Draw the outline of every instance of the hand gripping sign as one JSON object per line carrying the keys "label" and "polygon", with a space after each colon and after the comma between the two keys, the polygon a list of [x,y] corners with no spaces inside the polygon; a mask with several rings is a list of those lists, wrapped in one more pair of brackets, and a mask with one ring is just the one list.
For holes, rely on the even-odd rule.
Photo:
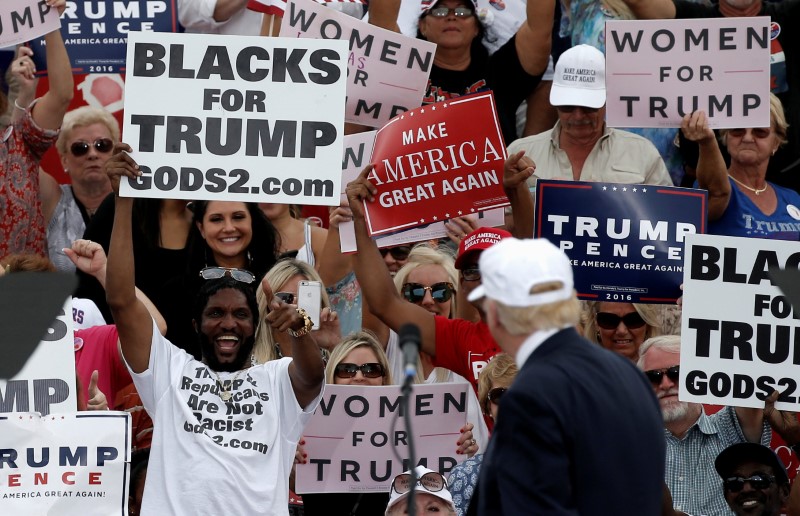
{"label": "hand gripping sign", "polygon": [[503,168],[506,152],[497,117],[495,102],[491,91],[421,107],[398,116],[378,131],[372,156],[375,167],[368,177],[378,189],[375,202],[365,204],[368,231],[374,236],[509,205],[502,186]]}

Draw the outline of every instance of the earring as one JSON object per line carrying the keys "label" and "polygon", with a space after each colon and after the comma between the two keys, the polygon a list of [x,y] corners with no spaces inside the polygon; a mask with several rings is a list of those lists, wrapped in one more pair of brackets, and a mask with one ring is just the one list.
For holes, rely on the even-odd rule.
{"label": "earring", "polygon": [[601,343],[601,336],[599,331],[600,330],[596,331],[596,335],[595,335],[597,343]]}

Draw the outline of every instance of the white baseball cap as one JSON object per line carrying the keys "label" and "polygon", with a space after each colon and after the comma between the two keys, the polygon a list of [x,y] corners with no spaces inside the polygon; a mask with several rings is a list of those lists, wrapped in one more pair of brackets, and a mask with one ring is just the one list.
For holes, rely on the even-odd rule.
{"label": "white baseball cap", "polygon": [[[425,493],[439,498],[447,503],[453,511],[456,511],[452,497],[447,487],[446,481],[443,476],[436,472],[423,466],[417,466],[415,470],[417,481],[414,487],[415,493]],[[441,490],[430,490],[426,487],[426,483],[423,478],[428,472],[440,477],[444,483]],[[410,490],[403,493],[399,493],[394,489],[392,489],[390,499],[385,514],[388,515],[390,510],[395,506],[407,498]],[[403,473],[403,475],[410,474],[410,470]]]}
{"label": "white baseball cap", "polygon": [[[481,253],[479,264],[483,283],[473,290],[467,298],[471,303],[485,297],[498,301],[507,306],[518,307],[538,306],[568,299],[574,295],[572,266],[566,254],[546,239],[526,239],[506,238]],[[533,293],[534,287],[550,282],[559,282],[562,286],[555,290]]]}
{"label": "white baseball cap", "polygon": [[596,48],[589,45],[582,44],[570,48],[561,55],[556,64],[554,76],[550,94],[550,103],[554,106],[578,106],[592,108],[599,108],[606,104],[605,59],[603,53]]}

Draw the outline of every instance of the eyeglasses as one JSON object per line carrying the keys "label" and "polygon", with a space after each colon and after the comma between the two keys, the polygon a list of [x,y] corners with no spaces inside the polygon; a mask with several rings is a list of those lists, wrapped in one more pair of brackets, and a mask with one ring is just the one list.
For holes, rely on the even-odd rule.
{"label": "eyeglasses", "polygon": [[676,365],[669,368],[645,371],[644,373],[653,385],[656,386],[660,385],[665,374],[672,382],[677,383],[679,376],[679,365]]}
{"label": "eyeglasses", "polygon": [[647,324],[638,312],[634,311],[621,317],[617,314],[605,312],[600,312],[596,314],[596,322],[599,327],[608,330],[612,330],[617,328],[622,321],[628,329],[636,329],[642,327]]}
{"label": "eyeglasses", "polygon": [[504,387],[497,387],[492,389],[488,392],[487,397],[488,401],[498,404],[501,398],[508,389]]}
{"label": "eyeglasses", "polygon": [[228,275],[237,281],[249,284],[254,282],[256,278],[251,272],[243,269],[219,267],[206,267],[200,271],[199,275],[205,280],[218,279]]}
{"label": "eyeglasses", "polygon": [[288,304],[293,304],[295,299],[295,294],[291,292],[276,292],[275,296],[283,301]]}
{"label": "eyeglasses", "polygon": [[361,371],[363,376],[367,378],[377,378],[385,376],[385,371],[382,365],[378,363],[367,363],[360,365],[349,363],[340,363],[335,368],[335,377],[345,379],[354,378],[359,370]]}
{"label": "eyeglasses", "polygon": [[[772,128],[750,128],[751,133],[754,138],[761,139],[768,138],[772,132]],[[748,130],[744,128],[736,128],[732,129],[729,129],[728,132],[731,136],[739,138],[744,137]]]}
{"label": "eyeglasses", "polygon": [[[447,486],[447,482],[443,475],[437,472],[428,472],[417,479],[416,484],[421,486],[429,492],[437,492],[441,491]],[[411,488],[411,475],[406,472],[395,477],[392,485],[392,489],[399,494],[407,493]]]}
{"label": "eyeglasses", "polygon": [[385,257],[387,253],[391,255],[394,260],[398,261],[402,261],[407,260],[410,253],[411,248],[408,246],[396,246],[396,247],[380,249],[380,253],[382,257]]}
{"label": "eyeglasses", "polygon": [[598,112],[600,108],[594,108],[583,106],[565,105],[563,106],[558,106],[555,108],[559,111],[566,113],[571,113],[577,109],[581,109],[584,112],[588,114],[593,114]]}
{"label": "eyeglasses", "polygon": [[443,303],[450,300],[455,291],[453,284],[448,282],[441,282],[428,286],[424,286],[418,283],[407,283],[402,286],[402,296],[409,302],[417,304],[423,301],[426,291],[430,291],[433,301],[437,303]]}
{"label": "eyeglasses", "polygon": [[111,139],[105,138],[98,138],[91,144],[85,141],[77,141],[71,144],[70,151],[75,157],[80,157],[87,154],[92,146],[95,148],[98,153],[109,153],[113,148],[113,143]]}
{"label": "eyeglasses", "polygon": [[766,489],[776,480],[774,476],[757,473],[747,478],[739,477],[731,477],[724,480],[723,485],[726,490],[733,493],[740,492],[744,487],[745,482],[749,483],[753,489],[761,490]]}
{"label": "eyeglasses", "polygon": [[481,278],[480,268],[476,267],[466,268],[461,270],[462,278],[466,281],[479,281]]}
{"label": "eyeglasses", "polygon": [[470,8],[463,6],[459,6],[454,8],[450,8],[441,6],[428,10],[428,14],[437,18],[443,18],[449,16],[450,13],[453,13],[455,17],[461,18],[471,16],[473,12]]}

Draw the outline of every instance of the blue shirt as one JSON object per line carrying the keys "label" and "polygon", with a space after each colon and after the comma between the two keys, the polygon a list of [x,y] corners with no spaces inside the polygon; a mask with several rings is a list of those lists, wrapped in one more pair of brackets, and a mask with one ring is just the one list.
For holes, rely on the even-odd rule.
{"label": "blue shirt", "polygon": [[792,190],[769,183],[776,193],[777,199],[777,206],[775,212],[768,215],[763,213],[739,187],[729,178],[732,191],[729,203],[724,213],[718,220],[709,222],[708,230],[709,234],[789,240],[800,241],[800,194]]}

